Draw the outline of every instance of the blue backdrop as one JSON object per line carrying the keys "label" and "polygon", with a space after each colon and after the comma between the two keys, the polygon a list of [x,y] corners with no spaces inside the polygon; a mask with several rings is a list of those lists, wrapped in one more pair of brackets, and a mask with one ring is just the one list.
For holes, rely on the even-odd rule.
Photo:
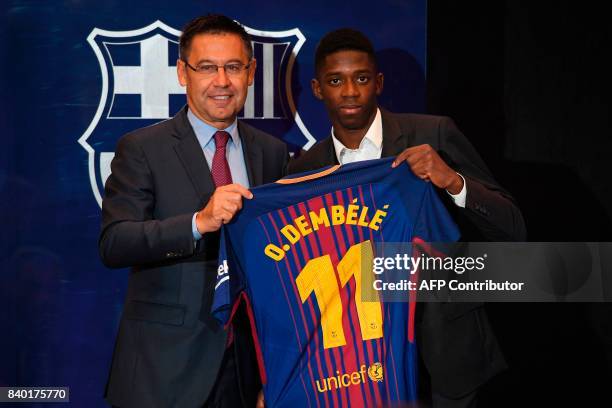
{"label": "blue backdrop", "polygon": [[426,40],[426,0],[335,1],[285,2],[263,0],[255,3],[226,1],[186,1],[178,10],[175,1],[85,1],[43,2],[19,1],[5,2],[0,24],[0,86],[0,123],[5,147],[0,150],[0,220],[0,263],[2,267],[0,285],[0,385],[70,386],[72,402],[79,406],[105,406],[102,398],[127,278],[127,270],[107,270],[99,260],[97,250],[101,191],[117,139],[125,132],[169,117],[184,104],[184,96],[175,79],[177,36],[188,19],[210,12],[225,13],[246,25],[253,36],[259,72],[242,116],[258,127],[284,139],[296,151],[327,135],[330,125],[322,105],[310,92],[315,46],[325,32],[344,26],[360,29],[373,41],[386,82],[380,103],[393,111],[424,111]]}

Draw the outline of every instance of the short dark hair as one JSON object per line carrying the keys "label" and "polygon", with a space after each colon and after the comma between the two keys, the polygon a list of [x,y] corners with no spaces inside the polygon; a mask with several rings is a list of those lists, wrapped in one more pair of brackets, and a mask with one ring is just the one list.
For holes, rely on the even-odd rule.
{"label": "short dark hair", "polygon": [[242,40],[249,59],[253,57],[253,50],[250,37],[242,25],[226,16],[218,14],[209,14],[207,15],[198,17],[188,22],[184,28],[179,40],[179,58],[185,61],[187,60],[192,41],[195,36],[201,34],[234,34],[239,36]]}
{"label": "short dark hair", "polygon": [[341,28],[328,33],[322,38],[317,46],[315,53],[315,74],[317,74],[321,68],[326,57],[339,51],[361,51],[367,53],[376,67],[377,63],[373,45],[367,37],[362,32],[349,28]]}

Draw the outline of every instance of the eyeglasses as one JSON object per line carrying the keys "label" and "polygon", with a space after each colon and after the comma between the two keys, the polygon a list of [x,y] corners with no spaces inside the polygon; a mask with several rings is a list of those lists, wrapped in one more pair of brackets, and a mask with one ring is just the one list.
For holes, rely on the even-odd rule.
{"label": "eyeglasses", "polygon": [[219,68],[223,68],[227,76],[237,76],[250,67],[251,63],[245,64],[234,62],[223,65],[208,64],[208,63],[199,65],[196,67],[194,67],[185,60],[183,60],[187,67],[188,67],[197,73],[201,74],[204,76],[209,76],[211,77],[217,75]]}

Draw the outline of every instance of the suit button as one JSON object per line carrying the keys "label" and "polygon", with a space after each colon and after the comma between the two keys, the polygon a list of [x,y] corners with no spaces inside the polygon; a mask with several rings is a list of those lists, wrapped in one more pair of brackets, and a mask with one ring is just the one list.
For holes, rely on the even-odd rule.
{"label": "suit button", "polygon": [[479,203],[475,203],[474,205],[474,209],[483,215],[488,215],[488,212],[485,207],[481,206]]}

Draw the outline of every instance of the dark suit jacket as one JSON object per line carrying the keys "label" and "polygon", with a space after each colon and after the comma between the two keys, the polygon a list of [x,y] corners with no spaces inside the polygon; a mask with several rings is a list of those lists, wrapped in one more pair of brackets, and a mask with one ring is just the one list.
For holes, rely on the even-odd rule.
{"label": "dark suit jacket", "polygon": [[[185,107],[173,118],[128,134],[119,140],[111,168],[113,172],[106,183],[102,211],[102,229],[99,241],[99,251],[105,265],[112,268],[131,267],[126,298],[114,352],[106,393],[109,403],[123,407],[189,407],[202,406],[213,387],[226,346],[227,334],[209,315],[216,275],[219,240],[219,233],[205,234],[195,247],[192,232],[192,215],[205,205],[214,191],[214,184],[201,147],[189,122]],[[285,143],[238,121],[250,186],[275,181],[283,176],[288,157]],[[234,344],[238,344],[241,336],[237,333]]]}
{"label": "dark suit jacket", "polygon": [[[451,167],[465,177],[467,188],[466,209],[458,208],[444,191],[440,195],[461,230],[463,241],[501,241],[525,239],[525,225],[521,214],[510,194],[497,184],[479,155],[450,119],[445,117],[414,114],[394,114],[381,109],[383,130],[382,157],[399,155],[406,148],[422,144],[430,144]],[[421,306],[419,323],[417,327],[419,346],[424,363],[431,377],[432,387],[435,392],[451,398],[458,398],[473,391],[491,377],[506,367],[504,359],[481,304],[467,303],[426,303]],[[290,174],[314,169],[338,163],[330,135],[289,164],[287,169]]]}

